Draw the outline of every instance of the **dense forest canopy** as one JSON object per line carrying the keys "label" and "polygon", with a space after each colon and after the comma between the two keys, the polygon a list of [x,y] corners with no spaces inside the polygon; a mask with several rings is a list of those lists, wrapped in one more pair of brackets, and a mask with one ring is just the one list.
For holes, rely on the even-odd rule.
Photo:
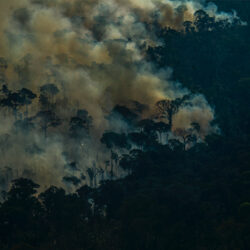
{"label": "dense forest canopy", "polygon": [[219,249],[250,249],[250,146],[249,142],[250,100],[250,36],[249,17],[250,5],[248,1],[180,1],[170,0],[130,1],[114,0],[110,1],[62,0],[15,0],[0,2],[0,118],[0,186],[1,192],[0,215],[0,249],[7,249],[103,249],[126,250]]}

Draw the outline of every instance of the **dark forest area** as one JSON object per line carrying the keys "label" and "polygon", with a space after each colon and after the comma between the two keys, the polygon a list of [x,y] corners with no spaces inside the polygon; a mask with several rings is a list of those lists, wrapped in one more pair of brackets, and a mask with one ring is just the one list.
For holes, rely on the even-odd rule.
{"label": "dark forest area", "polygon": [[[117,104],[107,118],[113,124],[118,115],[128,126],[134,126],[135,130],[129,133],[106,131],[99,141],[107,147],[111,166],[109,179],[102,178],[97,184],[95,169],[88,168],[89,185],[81,185],[81,179],[74,176],[65,176],[63,181],[77,187],[75,192],[68,192],[60,187],[54,186],[48,187],[45,191],[39,192],[39,184],[28,178],[20,178],[13,180],[10,190],[2,192],[2,199],[0,205],[0,249],[5,250],[121,250],[246,250],[250,248],[250,75],[250,1],[215,1],[221,11],[229,11],[234,8],[242,20],[249,24],[240,26],[238,18],[231,25],[223,21],[217,21],[202,10],[195,11],[195,20],[183,22],[184,30],[177,30],[161,27],[156,23],[146,28],[156,30],[157,37],[162,41],[161,45],[142,48],[146,56],[146,60],[154,63],[159,71],[170,66],[173,70],[173,80],[181,82],[192,93],[173,100],[162,100],[155,104],[159,112],[158,117],[166,117],[168,124],[154,119],[138,119],[138,113],[146,107],[139,103],[135,104],[136,108],[130,108]],[[30,132],[37,120],[45,138],[50,128],[56,128],[62,122],[57,115],[54,100],[58,90],[53,84],[47,84],[40,88],[39,96],[25,87],[15,92],[5,84],[1,90],[1,106],[11,109],[15,117],[14,131],[21,129]],[[219,128],[205,137],[203,141],[199,140],[200,123],[192,123],[189,129],[176,131],[180,139],[170,137],[167,144],[161,144],[157,139],[173,129],[172,120],[180,107],[192,105],[189,101],[190,95],[202,93],[215,112],[215,119],[211,122]],[[68,135],[77,144],[88,139],[93,120],[86,110],[78,109],[75,116],[70,118]],[[28,116],[28,106],[37,99],[41,109],[35,116]],[[118,167],[118,161],[120,168],[128,174],[122,178],[112,178]],[[116,148],[128,151],[118,160]],[[22,106],[26,111],[25,116],[20,120],[18,110]],[[68,167],[76,171],[78,165],[72,161]],[[34,147],[29,150],[40,151]]]}

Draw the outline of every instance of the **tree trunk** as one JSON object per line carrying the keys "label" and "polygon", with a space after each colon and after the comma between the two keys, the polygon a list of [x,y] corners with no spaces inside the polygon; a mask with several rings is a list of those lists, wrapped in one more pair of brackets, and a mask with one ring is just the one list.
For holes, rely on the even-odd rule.
{"label": "tree trunk", "polygon": [[113,166],[112,153],[112,149],[111,151],[110,159],[111,171],[111,181],[113,178]]}
{"label": "tree trunk", "polygon": [[26,112],[25,116],[27,119],[28,115],[28,105],[26,103]]}

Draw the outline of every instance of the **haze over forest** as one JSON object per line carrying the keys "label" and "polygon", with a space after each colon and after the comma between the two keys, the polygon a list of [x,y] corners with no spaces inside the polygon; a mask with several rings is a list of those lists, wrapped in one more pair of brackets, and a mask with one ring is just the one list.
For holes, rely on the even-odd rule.
{"label": "haze over forest", "polygon": [[112,249],[116,250],[167,249],[250,249],[250,229],[249,120],[250,48],[249,15],[249,1],[162,0],[19,0],[0,0],[0,160],[0,249]]}

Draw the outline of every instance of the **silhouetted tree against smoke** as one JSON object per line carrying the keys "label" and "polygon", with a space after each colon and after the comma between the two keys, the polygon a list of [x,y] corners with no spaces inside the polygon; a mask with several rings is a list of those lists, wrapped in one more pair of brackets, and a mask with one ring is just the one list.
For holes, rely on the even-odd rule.
{"label": "silhouetted tree against smoke", "polygon": [[174,132],[176,135],[182,138],[183,147],[185,147],[182,149],[186,150],[188,145],[191,143],[194,143],[197,139],[196,135],[195,135],[191,133],[193,132],[188,129],[179,129],[181,128],[177,129]]}
{"label": "silhouetted tree against smoke", "polygon": [[99,176],[100,174],[100,180],[101,178],[100,182],[103,182],[104,180],[104,173],[105,175],[104,169],[100,168],[97,169]]}
{"label": "silhouetted tree against smoke", "polygon": [[116,175],[118,176],[118,172],[119,162],[119,154],[113,151],[111,153],[111,158],[114,164],[115,168],[116,172],[117,171]]}
{"label": "silhouetted tree against smoke", "polygon": [[[234,26],[239,26],[241,25],[241,21],[238,17],[234,17],[231,23],[226,20],[215,20],[215,17],[211,16],[203,10],[197,10],[194,14],[194,20],[193,24],[196,28],[198,32],[205,32],[218,31],[222,31],[223,29],[227,29]],[[186,29],[186,32],[193,32],[193,30],[191,26],[190,25],[190,23],[184,22],[183,24]]]}
{"label": "silhouetted tree against smoke", "polygon": [[[157,143],[157,142],[156,123],[153,120],[149,119],[143,119],[137,123],[138,127],[141,129],[141,133],[143,133],[138,137],[136,138],[141,139],[142,139],[142,135],[144,137],[143,148],[144,150],[155,146]],[[140,141],[137,142],[140,143]]]}
{"label": "silhouetted tree against smoke", "polygon": [[72,171],[74,175],[76,171],[79,171],[78,165],[76,161],[72,161],[74,162],[71,162],[65,165],[65,167]]}
{"label": "silhouetted tree against smoke", "polygon": [[92,187],[94,187],[94,183],[95,173],[94,169],[90,168],[88,168],[87,171],[89,177],[90,183],[90,187],[94,188]]}
{"label": "silhouetted tree against smoke", "polygon": [[181,99],[177,99],[175,100],[162,100],[157,102],[156,105],[156,106],[158,110],[158,118],[162,119],[167,119],[171,131],[172,127],[173,116],[178,112],[179,107],[181,104]]}
{"label": "silhouetted tree against smoke", "polygon": [[93,118],[89,115],[88,111],[87,111],[83,109],[79,109],[77,112],[77,118],[78,116],[81,120],[82,119],[83,122],[86,130],[89,132],[89,131],[93,125],[92,122],[93,124]]}
{"label": "silhouetted tree against smoke", "polygon": [[208,31],[213,29],[215,24],[215,19],[214,17],[210,17],[204,10],[199,10],[194,13],[195,20],[194,23],[198,30],[198,31],[202,32],[203,31]]}
{"label": "silhouetted tree against smoke", "polygon": [[4,96],[0,101],[1,106],[11,108],[15,117],[15,120],[17,120],[17,113],[19,108],[25,105],[26,106],[26,110],[25,114],[27,118],[28,112],[28,105],[30,105],[31,104],[33,99],[36,98],[36,94],[35,94],[31,91],[25,88],[23,88],[20,90],[16,92],[12,92],[11,89],[10,91],[6,85],[4,85],[3,84],[1,93],[2,92]]}
{"label": "silhouetted tree against smoke", "polygon": [[41,186],[32,181],[32,180],[24,178],[18,178],[20,179],[13,180],[12,183],[13,183],[11,188],[9,192],[8,193],[8,199],[12,200],[18,200],[23,201],[31,199],[33,195],[37,193],[37,189]]}
{"label": "silhouetted tree against smoke", "polygon": [[26,107],[26,109],[25,116],[28,117],[28,104],[29,106],[32,102],[32,100],[36,98],[36,94],[35,94],[30,90],[26,88],[22,88],[19,92],[20,95],[23,101],[23,103]]}
{"label": "silhouetted tree against smoke", "polygon": [[61,208],[64,202],[65,196],[65,192],[62,188],[54,187],[56,186],[52,186],[49,188],[44,192],[39,195],[39,199],[41,199],[42,203],[46,210],[47,214],[47,216],[52,217],[50,218],[55,219],[54,217],[58,215],[57,213],[60,212],[60,208]]}
{"label": "silhouetted tree against smoke", "polygon": [[44,134],[45,139],[47,136],[47,131],[49,127],[56,127],[60,125],[61,123],[61,121],[56,115],[53,111],[49,110],[47,111],[39,111],[34,118],[34,119],[38,120],[40,126]]}
{"label": "silhouetted tree against smoke", "polygon": [[17,116],[18,108],[24,105],[22,96],[18,93],[17,92],[13,92],[8,95],[7,99],[5,99],[5,104],[3,104],[13,109],[13,113],[14,113],[15,120],[17,120]]}
{"label": "silhouetted tree against smoke", "polygon": [[136,169],[137,164],[137,160],[143,153],[143,151],[142,150],[134,149],[130,151],[129,154],[123,154],[120,162],[120,166],[127,171],[128,171],[129,174],[132,174]]}
{"label": "silhouetted tree against smoke", "polygon": [[122,148],[126,148],[130,145],[127,144],[127,139],[125,134],[120,134],[112,132],[105,132],[102,137],[101,140],[101,142],[105,144],[109,149],[113,147]]}
{"label": "silhouetted tree against smoke", "polygon": [[77,111],[77,115],[76,116],[71,118],[70,123],[70,127],[69,129],[71,137],[78,141],[80,144],[84,138],[86,138],[85,139],[89,137],[89,133],[92,126],[93,119],[92,118],[88,113],[88,111],[82,109]]}
{"label": "silhouetted tree against smoke", "polygon": [[93,192],[92,188],[87,185],[83,185],[83,186],[76,190],[76,192],[81,200],[82,201],[87,201],[87,202],[86,206],[90,208],[90,203],[88,203],[88,199],[91,198],[91,193]]}
{"label": "silhouetted tree against smoke", "polygon": [[98,163],[98,158],[95,163],[95,161],[94,161],[91,167],[92,168],[88,168],[87,171],[90,181],[90,186],[94,188],[98,187],[97,186],[97,177],[99,174],[103,174],[102,173],[99,169],[98,167],[97,169],[96,163]]}
{"label": "silhouetted tree against smoke", "polygon": [[183,25],[185,29],[186,34],[187,33],[194,32],[195,28],[193,25],[194,24],[190,21],[185,21],[183,24]]}
{"label": "silhouetted tree against smoke", "polygon": [[201,128],[199,123],[195,122],[193,122],[192,121],[191,126],[192,131],[199,133]]}
{"label": "silhouetted tree against smoke", "polygon": [[6,77],[5,73],[8,67],[8,64],[6,59],[1,57],[0,58],[0,86],[6,84]]}
{"label": "silhouetted tree against smoke", "polygon": [[17,111],[19,107],[23,105],[23,100],[20,94],[21,93],[15,92],[10,91],[6,85],[4,85],[2,91],[4,94],[5,92],[5,98],[1,99],[1,106],[10,108],[14,111],[13,112],[14,115],[16,121],[17,119]]}
{"label": "silhouetted tree against smoke", "polygon": [[116,105],[112,110],[108,116],[106,117],[107,119],[110,123],[111,125],[113,122],[117,122],[115,121],[120,120],[124,122],[128,125],[130,126],[134,125],[137,119],[138,119],[138,115],[132,111],[127,107],[126,106]]}
{"label": "silhouetted tree against smoke", "polygon": [[128,139],[132,144],[133,146],[133,144],[137,146],[140,150],[143,150],[146,144],[147,138],[146,134],[142,132],[133,132],[128,134]]}
{"label": "silhouetted tree against smoke", "polygon": [[9,93],[10,95],[10,90],[8,88],[6,84],[2,85],[2,87],[0,91],[1,92],[0,101],[0,105],[1,107],[9,109],[10,107],[9,101],[7,101],[8,97]]}
{"label": "silhouetted tree against smoke", "polygon": [[10,91],[5,83],[2,87],[1,91],[3,94],[3,95],[7,96],[10,92]]}
{"label": "silhouetted tree against smoke", "polygon": [[39,103],[40,103],[42,109],[45,110],[54,109],[55,103],[54,97],[59,93],[59,90],[56,85],[52,83],[48,83],[48,84],[43,85],[40,89]]}
{"label": "silhouetted tree against smoke", "polygon": [[183,150],[185,146],[184,145],[180,140],[176,139],[170,139],[169,142],[169,147],[174,151],[179,152],[177,151],[181,151]]}
{"label": "silhouetted tree against smoke", "polygon": [[[114,148],[119,149],[125,148],[129,148],[129,144],[127,142],[127,138],[125,134],[120,134],[112,132],[107,132],[102,135],[101,142],[106,145],[107,148],[110,149],[110,158],[111,174],[111,178],[113,178],[114,172],[114,160],[116,164],[117,162],[117,154],[114,153],[112,149]],[[117,164],[116,165],[117,167]]]}
{"label": "silhouetted tree against smoke", "polygon": [[[149,108],[135,101],[127,102],[128,107],[118,103],[107,117],[110,129],[102,135],[101,142],[107,147],[107,151],[102,148],[100,153],[104,158],[91,159],[97,152],[84,153],[80,150],[83,144],[92,151],[91,129],[93,121],[87,110],[79,110],[74,114],[70,113],[79,107],[71,107],[71,100],[64,106],[69,108],[65,113],[71,116],[64,118],[69,125],[58,128],[60,136],[67,145],[63,148],[62,159],[67,164],[57,168],[48,162],[48,166],[53,168],[53,174],[61,175],[57,179],[67,190],[53,186],[47,188],[47,176],[41,179],[41,187],[32,181],[24,178],[14,180],[9,190],[9,180],[15,177],[17,170],[32,177],[26,170],[25,164],[30,164],[33,169],[31,157],[36,156],[35,160],[45,157],[50,142],[58,142],[57,138],[52,135],[45,145],[32,141],[32,133],[41,127],[46,138],[48,128],[60,125],[59,112],[64,99],[56,100],[60,85],[49,83],[40,88],[40,109],[36,116],[28,117],[28,108],[37,95],[28,89],[9,89],[13,82],[6,83],[6,77],[12,74],[12,64],[5,77],[6,64],[0,60],[1,106],[16,112],[15,129],[0,126],[0,185],[6,189],[0,199],[0,249],[79,250],[165,250],[250,249],[250,176],[249,131],[250,37],[249,26],[237,26],[237,21],[219,20],[221,16],[213,17],[202,10],[195,12],[194,22],[186,21],[183,25],[184,31],[166,27],[165,24],[146,24],[148,16],[144,15],[146,22],[140,23],[151,38],[161,42],[150,48],[146,41],[142,52],[148,54],[148,66],[153,62],[154,72],[166,71],[169,66],[173,68],[173,81],[179,81],[196,97],[197,92],[202,93],[211,104],[216,113],[215,122],[221,130],[221,134],[211,134],[205,137],[207,127],[203,126],[208,115],[213,117],[214,113],[204,113],[197,119],[207,101],[198,102],[204,97],[192,98],[189,103],[187,96],[173,100],[159,100],[155,106],[157,115],[147,116],[151,113]],[[71,71],[66,66],[74,66],[74,56],[72,51],[72,58],[54,55],[48,59],[46,71],[50,73],[46,82],[57,82],[61,81],[53,61],[60,62],[65,70],[65,95],[69,89],[67,84],[75,84],[74,80],[67,82],[71,77]],[[85,16],[74,16],[74,8],[81,7],[80,1],[72,1],[77,3],[69,11],[66,3],[63,7],[66,25],[74,30],[73,24],[80,28],[85,22]],[[21,8],[13,13],[13,21],[19,30],[25,28],[29,38],[29,12]],[[105,180],[102,167],[106,152],[110,155],[110,161],[106,161],[112,179],[121,168],[128,174],[117,180]],[[21,61],[19,67],[19,81],[26,86],[31,84],[29,77],[30,69],[29,61]],[[16,152],[15,143],[25,139],[19,135],[31,132],[27,138],[28,143],[21,144],[27,154],[27,161],[22,162],[23,155],[17,155],[19,162],[14,159],[14,152],[19,153],[20,143]],[[45,14],[47,7],[63,1],[34,1]],[[176,114],[181,115],[187,109],[182,121],[200,121],[189,124],[173,123]],[[94,22],[94,31],[100,40],[105,37],[101,26]],[[77,65],[76,74],[86,72],[92,65]],[[240,9],[249,21],[249,6],[244,3]],[[102,74],[100,68],[110,67],[113,73],[113,64],[103,62],[95,72]],[[184,8],[180,7],[174,11],[183,21]],[[86,1],[84,8],[90,9],[94,1]],[[18,118],[18,113],[23,111],[26,107],[25,118]],[[227,5],[231,9],[232,3],[217,0],[222,5]],[[171,15],[171,0],[165,14]],[[61,41],[60,32],[52,33]],[[112,48],[107,49],[112,60]],[[134,42],[133,37],[128,39],[129,44]],[[86,177],[90,186],[80,186],[86,183]],[[5,30],[9,37],[13,31]],[[81,160],[73,158],[79,153]],[[138,23],[136,13],[132,17]],[[131,7],[126,3],[126,12]],[[97,185],[99,175],[102,182]],[[75,63],[81,63],[81,56]],[[147,61],[143,69],[147,70]],[[158,20],[154,15],[151,20]],[[152,5],[159,3],[153,0]],[[72,98],[73,104],[77,95]],[[119,5],[122,1],[114,1]],[[236,5],[241,1],[233,1]],[[142,8],[136,12],[144,12]],[[127,47],[126,41],[121,42]],[[105,15],[100,20],[106,19]],[[6,119],[8,125],[10,119]]]}
{"label": "silhouetted tree against smoke", "polygon": [[63,179],[64,182],[72,184],[75,186],[78,186],[81,182],[81,180],[75,176],[64,176]]}
{"label": "silhouetted tree against smoke", "polygon": [[137,124],[138,126],[141,130],[141,132],[143,132],[148,135],[152,133],[155,133],[154,128],[155,130],[155,122],[153,120],[149,119],[142,119],[144,120],[140,120]]}
{"label": "silhouetted tree against smoke", "polygon": [[183,146],[183,149],[186,150],[190,147],[194,145],[197,141],[197,136],[200,131],[200,125],[198,123],[194,122],[192,124],[191,122],[191,127],[187,129],[183,129],[179,128],[174,131],[174,134],[181,138]]}
{"label": "silhouetted tree against smoke", "polygon": [[140,103],[141,102],[136,101],[132,101],[131,103],[133,108],[132,109],[134,119],[135,119],[139,118],[137,116],[137,114],[142,114],[143,112],[148,110],[149,109],[148,105]]}
{"label": "silhouetted tree against smoke", "polygon": [[170,125],[163,122],[158,122],[155,124],[155,128],[158,133],[159,133],[160,136],[159,140],[160,138],[160,143],[163,143],[162,139],[162,135],[165,134],[166,134],[167,139],[166,144],[168,140],[168,132],[170,132]]}

